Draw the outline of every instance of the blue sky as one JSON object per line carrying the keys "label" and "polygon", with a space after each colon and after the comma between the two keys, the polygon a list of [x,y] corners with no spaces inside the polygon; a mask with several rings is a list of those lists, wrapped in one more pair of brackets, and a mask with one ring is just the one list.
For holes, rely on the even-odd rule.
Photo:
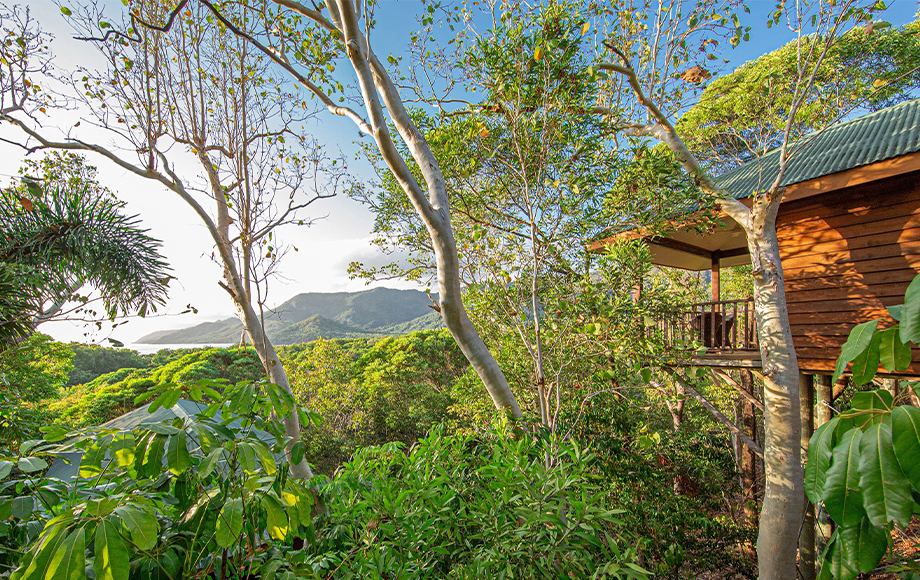
{"label": "blue sky", "polygon": [[[189,207],[174,194],[114,167],[104,160],[91,159],[99,167],[101,180],[127,201],[129,212],[139,214],[151,234],[164,242],[163,250],[178,279],[171,284],[170,302],[164,310],[166,315],[131,321],[111,332],[107,330],[85,335],[90,329],[64,322],[43,325],[40,329],[60,340],[101,340],[109,335],[128,344],[154,330],[184,327],[233,315],[233,307],[225,293],[217,285],[221,271],[210,258],[212,243],[203,226]],[[359,204],[341,196],[317,205],[307,214],[313,217],[328,216],[308,228],[290,228],[282,234],[286,240],[299,248],[299,252],[289,254],[282,266],[283,279],[271,283],[269,304],[277,304],[301,292],[355,291],[368,288],[362,280],[348,280],[345,269],[351,260],[378,261],[382,259],[370,245],[372,216]],[[416,0],[380,0],[376,13],[378,25],[372,38],[377,54],[403,55],[423,4]],[[70,70],[79,65],[93,66],[96,51],[75,39],[53,0],[25,0],[46,31],[56,36],[52,46],[59,69]],[[773,1],[755,0],[747,3],[752,11],[741,24],[753,27],[751,40],[723,55],[730,59],[729,70],[791,40],[792,34],[784,27],[765,28],[766,15],[776,7]],[[331,151],[341,150],[353,159],[358,131],[351,121],[323,113],[310,130]],[[919,8],[913,0],[894,0],[883,18],[897,25],[913,20]],[[0,145],[0,183],[7,182],[21,162],[21,151]],[[197,315],[174,316],[190,303],[200,310]],[[68,122],[72,113],[65,113],[54,120],[63,123]],[[407,288],[413,285],[389,282],[382,285]],[[367,172],[366,167],[352,163],[353,170]]]}

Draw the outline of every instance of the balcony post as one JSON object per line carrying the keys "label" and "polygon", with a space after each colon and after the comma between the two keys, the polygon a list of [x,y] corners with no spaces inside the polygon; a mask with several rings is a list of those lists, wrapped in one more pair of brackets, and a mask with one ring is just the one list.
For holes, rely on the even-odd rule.
{"label": "balcony post", "polygon": [[717,251],[713,251],[711,258],[711,275],[712,297],[712,302],[720,302],[720,283],[719,279],[720,273],[720,253]]}

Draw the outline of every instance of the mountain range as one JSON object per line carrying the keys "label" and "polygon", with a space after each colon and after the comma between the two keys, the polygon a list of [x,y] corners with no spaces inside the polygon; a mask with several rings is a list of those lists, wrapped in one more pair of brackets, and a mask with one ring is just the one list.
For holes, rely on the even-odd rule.
{"label": "mountain range", "polygon": [[[414,290],[396,290],[382,287],[360,292],[316,293],[301,293],[265,314],[265,329],[271,341],[278,345],[303,343],[321,338],[358,338],[407,334],[414,331],[443,327],[438,313],[430,308],[437,296]],[[237,318],[202,323],[185,329],[156,331],[136,340],[143,344],[183,344],[232,343],[239,342],[243,326]]]}

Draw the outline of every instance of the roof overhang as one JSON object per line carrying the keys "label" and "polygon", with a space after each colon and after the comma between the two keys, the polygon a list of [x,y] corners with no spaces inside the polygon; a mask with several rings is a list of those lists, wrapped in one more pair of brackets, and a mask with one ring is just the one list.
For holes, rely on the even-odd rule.
{"label": "roof overhang", "polygon": [[[715,226],[701,230],[693,225],[698,221],[692,215],[670,230],[653,234],[638,228],[601,239],[589,245],[588,250],[594,252],[603,251],[609,244],[627,240],[642,239],[649,245],[653,264],[696,271],[711,269],[717,259],[720,266],[729,267],[751,263],[745,235],[741,226],[722,211]],[[786,186],[783,202],[794,201],[882,179],[920,170],[920,151],[808,180]],[[739,200],[746,205],[750,205],[750,198]]]}

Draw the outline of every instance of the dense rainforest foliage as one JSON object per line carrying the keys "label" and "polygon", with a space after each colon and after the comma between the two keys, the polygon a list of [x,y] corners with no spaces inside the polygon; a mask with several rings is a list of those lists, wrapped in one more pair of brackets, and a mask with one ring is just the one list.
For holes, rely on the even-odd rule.
{"label": "dense rainforest foliage", "polygon": [[[793,164],[811,137],[844,118],[910,101],[920,87],[918,22],[888,23],[884,1],[780,2],[757,27],[741,0],[423,2],[405,47],[382,58],[394,15],[387,3],[334,0],[309,5],[288,0],[146,0],[54,2],[52,10],[93,53],[70,70],[56,69],[43,8],[23,7],[0,4],[0,140],[28,152],[15,182],[0,190],[0,577],[18,580],[339,579],[734,578],[847,580],[882,571],[918,577],[915,511],[920,513],[920,403],[915,386],[875,375],[908,370],[920,338],[920,276],[887,317],[853,327],[831,378],[801,374],[792,333],[776,222]],[[249,346],[137,352],[55,341],[40,331],[54,320],[79,320],[100,331],[177,306],[171,302],[179,274],[167,266],[165,232],[150,231],[80,151],[170,196],[208,236],[203,246],[181,250],[215,262],[210,288],[238,318],[200,325],[178,334]],[[351,277],[429,284],[400,307],[383,287],[367,291],[362,302],[320,293],[300,294],[272,311],[267,298],[313,209],[343,193],[372,213],[371,245],[383,253],[348,265]],[[790,29],[789,43],[729,72],[731,50],[781,24]],[[337,145],[307,132],[331,114],[355,125],[357,166]],[[726,229],[737,239],[726,254],[671,239],[650,250],[674,231],[716,236]],[[739,193],[721,185],[724,172],[748,161],[758,166],[762,184]],[[710,368],[706,356],[727,346],[730,328],[741,329],[744,353]],[[668,249],[695,257],[697,272],[657,266]],[[901,293],[910,268],[891,274]]]}

